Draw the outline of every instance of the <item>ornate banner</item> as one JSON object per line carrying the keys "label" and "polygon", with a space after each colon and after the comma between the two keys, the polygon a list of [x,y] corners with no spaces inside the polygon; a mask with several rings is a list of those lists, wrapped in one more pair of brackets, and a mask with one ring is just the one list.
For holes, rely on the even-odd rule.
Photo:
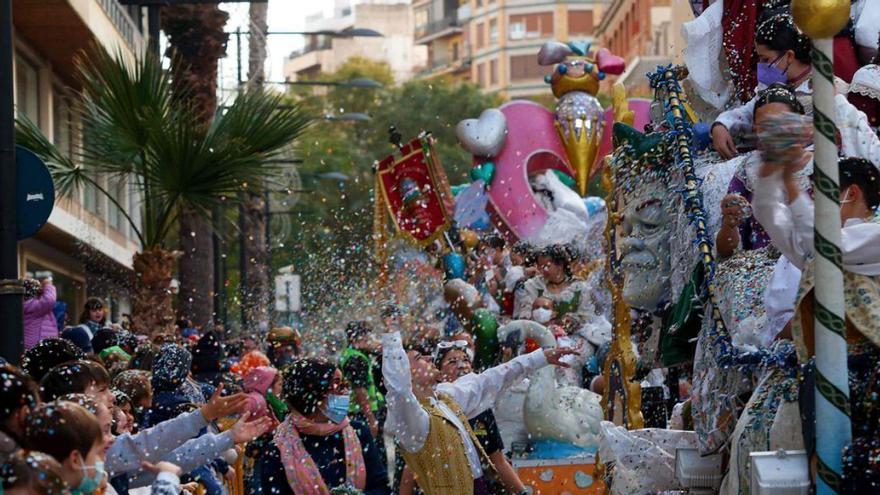
{"label": "ornate banner", "polygon": [[429,137],[415,139],[400,148],[400,152],[390,155],[380,162],[377,169],[377,192],[387,207],[397,230],[410,241],[422,247],[427,246],[442,236],[451,225],[450,216],[443,199],[443,176],[439,174],[440,166],[432,149]]}

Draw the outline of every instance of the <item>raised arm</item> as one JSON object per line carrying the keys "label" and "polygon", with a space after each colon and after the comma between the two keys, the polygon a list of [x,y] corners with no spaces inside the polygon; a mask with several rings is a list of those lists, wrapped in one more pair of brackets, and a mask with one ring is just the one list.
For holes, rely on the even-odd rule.
{"label": "raised arm", "polygon": [[564,348],[557,348],[545,350],[537,350],[525,355],[520,356],[508,362],[489,369],[479,374],[468,374],[451,383],[443,383],[437,386],[437,390],[450,395],[457,404],[461,407],[464,414],[470,419],[480,414],[494,404],[499,393],[507,387],[518,381],[530,373],[550,364],[565,366],[560,360],[564,355],[577,354],[575,350]]}
{"label": "raised arm", "polygon": [[753,200],[753,214],[771,238],[772,243],[799,269],[803,269],[812,252],[813,240],[813,203],[806,194],[797,193],[790,202],[786,201],[786,187],[781,170],[757,180]]}
{"label": "raised arm", "polygon": [[386,430],[392,432],[400,446],[409,452],[414,453],[419,451],[423,447],[429,431],[429,418],[427,412],[422,408],[413,392],[411,372],[408,358],[402,344],[400,332],[389,332],[382,335],[383,356],[382,369],[385,385],[387,390],[386,399],[388,411],[386,423]]}

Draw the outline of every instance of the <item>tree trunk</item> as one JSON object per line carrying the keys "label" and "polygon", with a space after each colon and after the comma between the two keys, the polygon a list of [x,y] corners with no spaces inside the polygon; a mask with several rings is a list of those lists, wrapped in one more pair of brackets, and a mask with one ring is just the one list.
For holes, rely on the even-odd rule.
{"label": "tree trunk", "polygon": [[[270,283],[270,263],[268,246],[266,241],[267,225],[265,197],[263,193],[263,187],[249,189],[245,194],[244,217],[242,224],[246,241],[242,244],[247,267],[242,300],[245,320],[251,329],[257,329],[262,322],[269,323],[269,304],[272,298]],[[263,85],[265,75],[267,17],[268,3],[251,3],[249,7],[248,70],[247,90],[258,89]]]}
{"label": "tree trunk", "polygon": [[[207,128],[214,116],[217,108],[217,81],[219,60],[225,53],[228,36],[224,30],[229,15],[214,5],[181,5],[166,7],[162,10],[162,27],[169,39],[168,54],[172,61],[175,88],[179,92],[187,95]],[[180,247],[183,254],[179,264],[180,296],[180,308],[182,315],[203,326],[212,323],[215,312],[213,301],[214,274],[213,265],[213,249],[210,220],[185,207],[180,216]]]}
{"label": "tree trunk", "polygon": [[265,203],[262,195],[253,191],[247,193],[244,209],[243,234],[246,238],[244,243],[247,268],[245,288],[242,298],[246,321],[251,330],[257,329],[262,322],[269,322],[268,306],[272,296],[269,283],[268,251],[266,243],[266,230]]}
{"label": "tree trunk", "polygon": [[132,305],[132,328],[135,333],[149,335],[172,332],[174,327],[174,316],[170,286],[174,264],[181,253],[168,251],[159,247],[155,247],[146,251],[137,253],[133,257],[133,266],[136,277],[134,287]]}
{"label": "tree trunk", "polygon": [[179,265],[178,277],[180,282],[179,300],[179,314],[183,317],[191,319],[195,325],[207,328],[214,320],[213,290],[214,286],[213,243],[210,220],[189,208],[183,207],[179,219],[180,238],[179,245],[182,255]]}

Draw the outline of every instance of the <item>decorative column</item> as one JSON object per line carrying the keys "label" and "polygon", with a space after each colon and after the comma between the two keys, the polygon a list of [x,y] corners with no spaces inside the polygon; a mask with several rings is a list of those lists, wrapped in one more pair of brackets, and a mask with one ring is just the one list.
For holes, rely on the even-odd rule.
{"label": "decorative column", "polygon": [[845,326],[845,311],[840,243],[841,237],[838,172],[833,75],[833,38],[845,25],[849,18],[850,0],[793,0],[792,15],[799,28],[813,39],[812,62],[814,141],[815,145],[813,186],[815,206],[815,357],[816,475],[817,495],[841,493],[842,451],[851,442],[851,433],[847,363],[847,346],[844,334]]}

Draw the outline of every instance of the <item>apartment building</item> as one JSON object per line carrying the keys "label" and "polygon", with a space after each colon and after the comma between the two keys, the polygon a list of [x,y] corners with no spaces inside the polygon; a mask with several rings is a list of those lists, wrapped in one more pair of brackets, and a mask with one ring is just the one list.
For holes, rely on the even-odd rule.
{"label": "apartment building", "polygon": [[470,80],[471,45],[465,42],[466,21],[470,16],[470,5],[466,3],[460,6],[460,0],[414,0],[413,5],[415,32],[415,43],[427,47],[427,65],[417,74],[417,77],[431,77],[444,76],[459,80]]}
{"label": "apartment building", "polygon": [[676,0],[612,0],[595,30],[597,38],[615,54],[622,56],[627,62],[627,71],[619,77],[610,77],[603,83],[606,88],[617,81],[623,82],[631,96],[648,96],[651,92],[645,75],[655,70],[657,66],[679,61],[684,42],[679,29],[671,26],[680,26],[691,15],[690,6],[686,1]]}
{"label": "apartment building", "polygon": [[[13,4],[15,49],[14,72],[16,109],[40,126],[45,135],[63,150],[70,152],[81,137],[80,129],[71,110],[76,100],[75,58],[83,50],[96,43],[131,56],[145,49],[144,30],[145,22],[139,8],[123,6],[116,0],[16,0]],[[109,302],[113,319],[117,321],[129,308],[126,286],[131,273],[132,257],[137,248],[128,224],[118,209],[93,187],[68,198],[57,198],[55,208],[47,224],[33,237],[19,243],[20,272],[33,274],[47,270],[53,273],[59,300],[67,303],[70,322],[77,318],[87,296],[101,296]],[[103,185],[138,220],[139,200],[125,181],[105,181]]]}
{"label": "apartment building", "polygon": [[318,74],[334,72],[350,58],[356,56],[388,63],[396,81],[401,82],[411,79],[415,73],[425,67],[427,60],[427,48],[414,42],[413,12],[409,3],[401,0],[335,0],[332,12],[318,12],[306,18],[305,30],[310,32],[323,31],[343,32],[352,29],[371,29],[380,33],[383,37],[333,37],[322,35],[307,35],[305,47],[290,54],[285,61],[283,73],[286,80],[314,79]]}
{"label": "apartment building", "polygon": [[566,0],[544,1],[524,0],[415,0],[413,4],[416,28],[416,41],[429,47],[428,68],[421,76],[450,75],[471,81],[488,91],[499,92],[508,97],[525,97],[547,94],[549,90],[543,77],[552,71],[552,67],[542,67],[537,64],[537,54],[542,44],[551,40],[567,41],[582,40],[593,41],[593,31],[601,16],[606,0]]}

